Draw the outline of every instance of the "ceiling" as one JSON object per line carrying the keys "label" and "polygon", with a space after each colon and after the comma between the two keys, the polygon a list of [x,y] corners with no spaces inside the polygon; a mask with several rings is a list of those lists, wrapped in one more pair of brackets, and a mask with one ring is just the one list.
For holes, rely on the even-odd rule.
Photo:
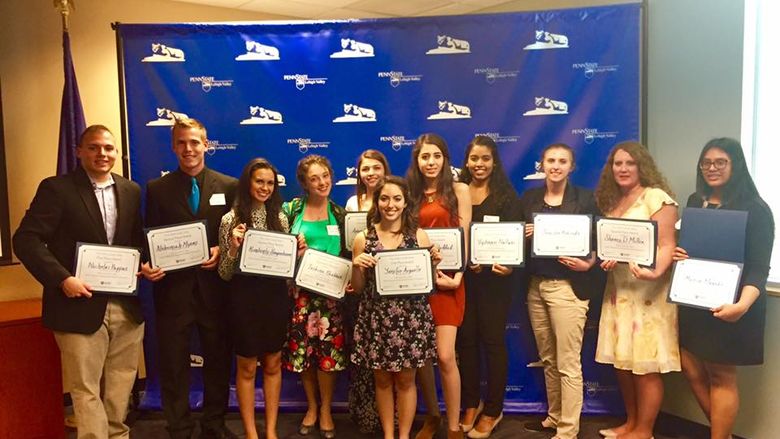
{"label": "ceiling", "polygon": [[172,0],[181,2],[236,9],[245,11],[265,13],[301,19],[334,19],[367,18],[406,17],[440,15],[453,15],[495,12],[514,9],[523,0],[461,0],[457,1],[445,0],[287,0]]}

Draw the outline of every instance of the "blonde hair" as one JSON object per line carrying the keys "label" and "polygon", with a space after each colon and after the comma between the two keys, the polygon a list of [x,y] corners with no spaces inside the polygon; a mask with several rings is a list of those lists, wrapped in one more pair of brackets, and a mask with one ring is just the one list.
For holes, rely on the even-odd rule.
{"label": "blonde hair", "polygon": [[205,127],[199,120],[192,118],[175,118],[171,133],[172,137],[172,141],[175,145],[175,134],[177,129],[199,129],[201,132],[201,139],[205,145],[207,141],[207,131]]}

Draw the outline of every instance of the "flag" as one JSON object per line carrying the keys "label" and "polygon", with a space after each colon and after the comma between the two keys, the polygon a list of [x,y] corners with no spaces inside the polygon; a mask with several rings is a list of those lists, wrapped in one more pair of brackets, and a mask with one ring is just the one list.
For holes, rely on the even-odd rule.
{"label": "flag", "polygon": [[57,175],[66,174],[77,166],[77,159],[75,155],[75,149],[80,135],[86,128],[84,113],[81,101],[71,55],[69,35],[67,31],[63,31],[64,83],[61,107],[57,169]]}

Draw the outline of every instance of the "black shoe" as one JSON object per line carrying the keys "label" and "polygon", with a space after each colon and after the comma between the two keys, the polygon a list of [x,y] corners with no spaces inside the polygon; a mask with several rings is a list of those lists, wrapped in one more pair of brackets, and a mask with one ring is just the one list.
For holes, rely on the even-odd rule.
{"label": "black shoe", "polygon": [[326,439],[335,439],[336,437],[336,433],[335,428],[327,430],[323,429],[320,429],[320,434],[321,438]]}
{"label": "black shoe", "polygon": [[544,426],[541,421],[532,421],[524,423],[524,429],[530,432],[547,433],[551,433],[555,434],[557,432],[556,428]]}
{"label": "black shoe", "polygon": [[227,428],[224,424],[220,428],[204,428],[201,433],[200,438],[203,439],[238,439],[238,436]]}

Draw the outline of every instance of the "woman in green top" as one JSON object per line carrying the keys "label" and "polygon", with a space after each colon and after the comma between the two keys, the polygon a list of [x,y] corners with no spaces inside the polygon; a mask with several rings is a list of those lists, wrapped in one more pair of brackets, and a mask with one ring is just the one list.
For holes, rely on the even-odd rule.
{"label": "woman in green top", "polygon": [[[332,396],[337,372],[345,369],[348,359],[346,354],[341,304],[334,300],[294,288],[293,292],[294,306],[285,355],[285,367],[289,370],[300,373],[307,398],[308,408],[299,430],[299,434],[306,435],[313,432],[318,420],[321,435],[326,438],[336,437],[331,411]],[[296,176],[305,194],[283,205],[283,210],[289,220],[291,233],[303,236],[308,247],[335,255],[343,253],[342,238],[345,210],[328,198],[332,188],[332,168],[325,156],[309,155],[300,160],[297,167]],[[318,390],[320,397],[319,411],[317,397]]]}

